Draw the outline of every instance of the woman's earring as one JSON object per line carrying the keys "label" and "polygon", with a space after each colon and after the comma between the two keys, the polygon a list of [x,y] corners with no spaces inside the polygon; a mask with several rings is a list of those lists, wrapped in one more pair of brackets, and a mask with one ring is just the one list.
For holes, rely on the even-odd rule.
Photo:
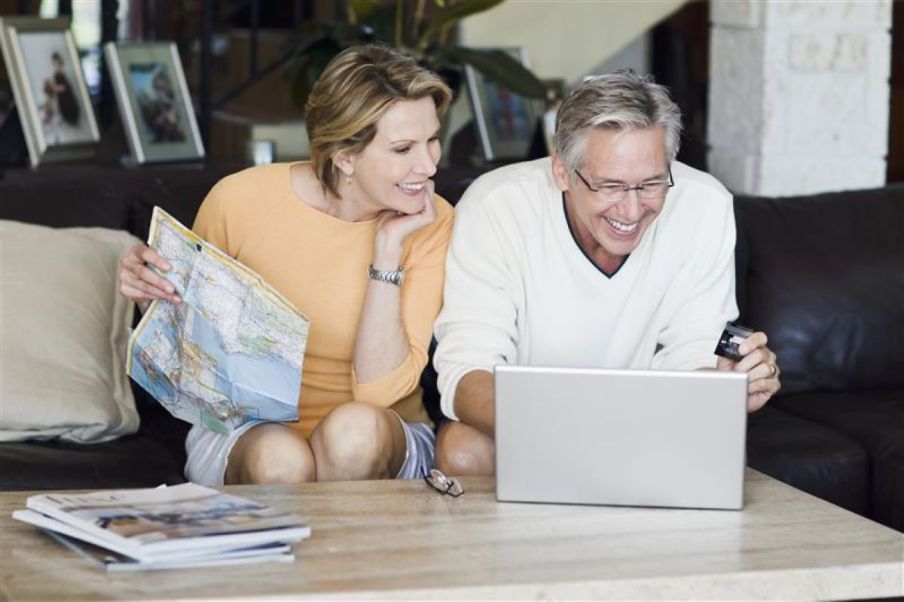
{"label": "woman's earring", "polygon": [[352,183],[352,176],[351,174],[347,174],[346,177],[346,182],[349,187]]}

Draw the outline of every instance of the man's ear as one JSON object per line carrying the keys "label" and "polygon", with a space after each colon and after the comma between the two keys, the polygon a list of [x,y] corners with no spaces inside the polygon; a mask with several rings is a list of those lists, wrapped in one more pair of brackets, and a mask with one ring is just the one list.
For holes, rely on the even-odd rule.
{"label": "man's ear", "polygon": [[569,191],[570,183],[570,170],[558,157],[556,153],[553,153],[551,157],[553,177],[556,184],[559,189],[564,192]]}

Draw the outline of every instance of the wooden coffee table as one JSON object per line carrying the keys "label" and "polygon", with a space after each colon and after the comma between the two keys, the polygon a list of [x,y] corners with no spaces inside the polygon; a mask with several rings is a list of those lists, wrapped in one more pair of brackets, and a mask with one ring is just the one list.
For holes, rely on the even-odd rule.
{"label": "wooden coffee table", "polygon": [[748,471],[744,511],[706,511],[496,503],[492,479],[464,479],[465,495],[459,498],[443,497],[421,481],[395,482],[322,483],[293,487],[227,487],[229,491],[298,512],[313,526],[312,538],[297,545],[295,563],[108,575],[34,528],[11,520],[10,512],[23,506],[28,493],[0,493],[0,601],[76,599],[165,600],[292,598],[644,598],[728,598],[839,599],[904,596],[904,536],[753,471]]}

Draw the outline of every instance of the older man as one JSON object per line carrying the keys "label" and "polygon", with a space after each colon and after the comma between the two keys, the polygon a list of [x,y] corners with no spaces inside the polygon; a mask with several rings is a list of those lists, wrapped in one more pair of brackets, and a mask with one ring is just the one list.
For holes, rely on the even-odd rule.
{"label": "older man", "polygon": [[[484,175],[469,188],[456,208],[456,221],[447,259],[444,307],[434,327],[439,346],[435,356],[443,413],[452,420],[440,428],[437,451],[437,467],[451,474],[492,474],[494,467],[494,413],[493,366],[500,364],[677,370],[722,369],[748,373],[748,411],[759,409],[780,388],[776,359],[761,331],[749,336],[739,349],[744,358],[734,363],[712,353],[725,323],[737,317],[734,286],[735,227],[730,193],[713,177],[675,161],[681,132],[681,115],[665,88],[628,71],[589,80],[573,91],[558,110],[555,154],[549,159],[511,165]],[[549,407],[549,420],[555,420],[557,407]]]}

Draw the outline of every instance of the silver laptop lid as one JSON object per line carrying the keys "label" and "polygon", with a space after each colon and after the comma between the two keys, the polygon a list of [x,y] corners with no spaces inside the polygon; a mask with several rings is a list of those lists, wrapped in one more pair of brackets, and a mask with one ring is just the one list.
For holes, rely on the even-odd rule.
{"label": "silver laptop lid", "polygon": [[498,500],[564,503],[738,509],[742,507],[745,457],[747,374],[717,371],[671,372],[647,370],[615,370],[496,366],[495,375],[496,471]]}

